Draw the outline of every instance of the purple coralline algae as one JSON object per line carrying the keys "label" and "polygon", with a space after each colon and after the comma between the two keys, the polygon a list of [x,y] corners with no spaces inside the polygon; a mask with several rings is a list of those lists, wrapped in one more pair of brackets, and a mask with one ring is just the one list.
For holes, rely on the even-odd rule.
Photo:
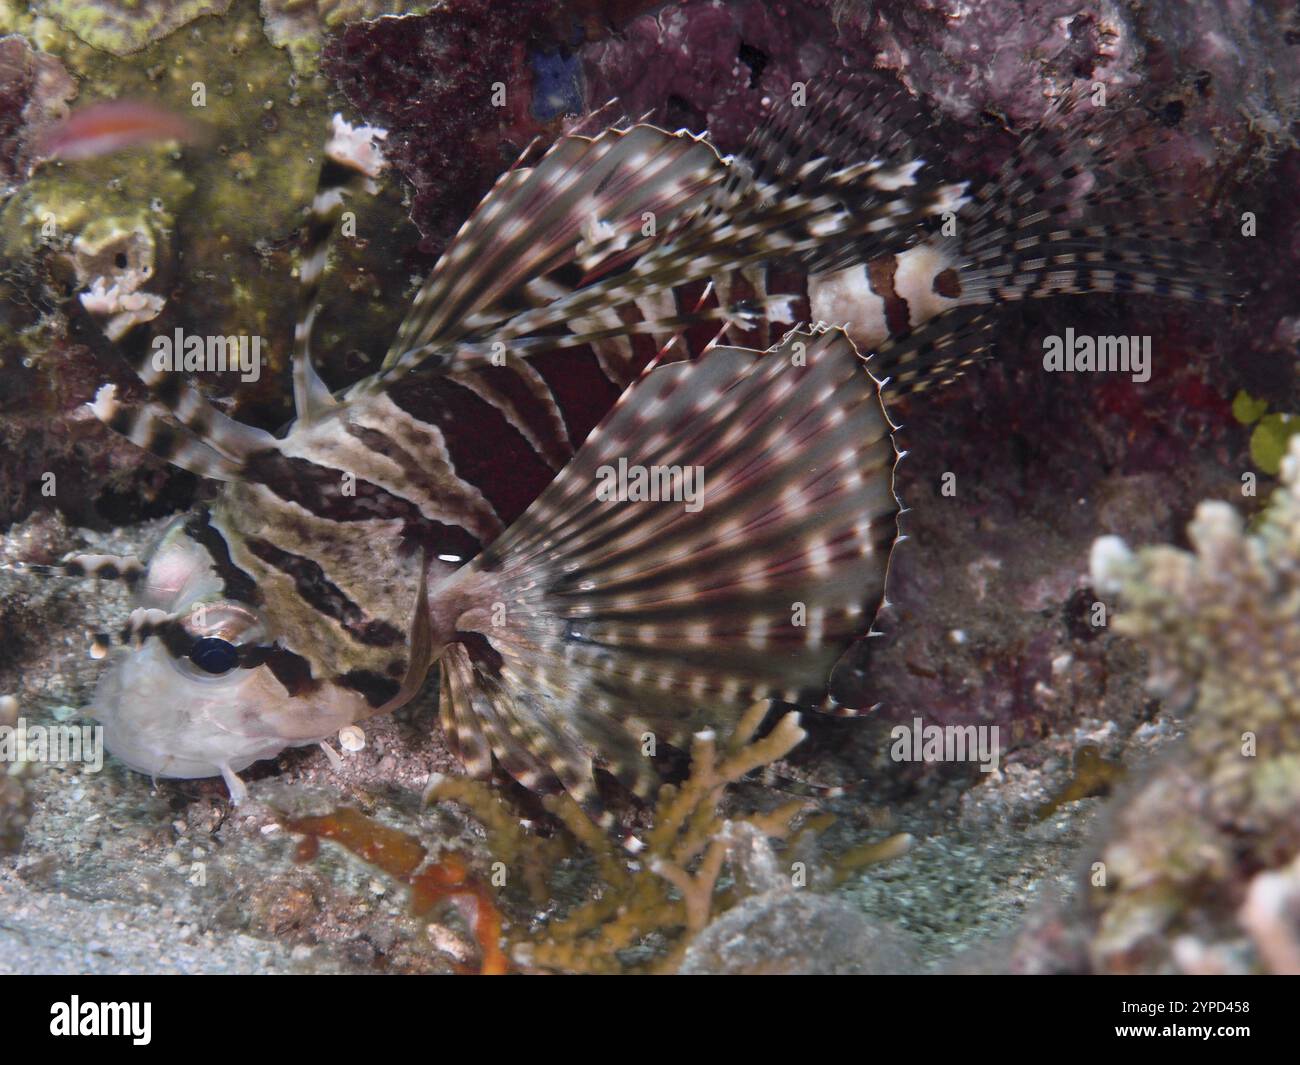
{"label": "purple coralline algae", "polygon": [[[576,101],[571,84],[563,88],[563,77],[544,61],[540,78],[532,56],[564,44],[552,27],[552,5],[535,0],[510,5],[458,4],[421,15],[383,18],[347,27],[326,45],[323,67],[367,121],[391,131],[385,153],[413,188],[412,217],[425,237],[422,251],[440,251],[501,171],[538,133],[554,137],[559,126],[546,127],[547,117],[561,113],[551,98],[558,87],[566,103]],[[539,79],[545,84],[543,102],[534,104],[534,84]]]}

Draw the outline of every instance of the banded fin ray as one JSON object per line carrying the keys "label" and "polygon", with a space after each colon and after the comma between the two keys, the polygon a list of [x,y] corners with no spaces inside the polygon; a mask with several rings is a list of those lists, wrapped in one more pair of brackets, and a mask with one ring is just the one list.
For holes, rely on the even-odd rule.
{"label": "banded fin ray", "polygon": [[672,134],[640,124],[629,129],[612,128],[594,137],[567,135],[556,142],[534,168],[508,170],[465,223],[420,290],[383,364],[390,368],[405,351],[439,346],[469,336],[479,337],[523,310],[543,306],[572,290],[580,275],[573,264],[590,243],[624,245],[643,226],[643,213],[653,214],[657,225],[667,225],[719,179],[723,171],[716,152],[700,138],[684,133]]}
{"label": "banded fin ray", "polygon": [[[712,155],[676,216],[671,216],[652,241],[631,246],[611,237],[581,252],[586,276],[567,286],[533,288],[538,297],[492,324],[487,317],[468,317],[481,335],[463,331],[458,338],[428,335],[428,330],[404,327],[382,370],[357,386],[357,391],[373,391],[420,367],[450,372],[484,362],[483,347],[538,349],[555,332],[564,332],[564,347],[609,339],[609,312],[693,282],[712,281],[749,267],[783,260],[810,271],[901,250],[918,242],[923,222],[965,202],[964,185],[947,183],[920,159],[902,160],[896,139],[886,139],[887,155],[861,160],[851,155],[872,137],[860,124],[849,97],[836,95],[788,117],[780,108],[738,157],[727,163]],[[644,319],[631,332],[678,332],[693,322],[772,313],[770,306],[671,309],[663,320]],[[472,220],[445,257],[449,266],[483,243]],[[516,237],[521,246],[546,243],[549,215],[541,211]],[[546,187],[569,192],[563,175],[549,175],[548,160],[568,161],[564,154],[544,158],[528,181],[546,179]],[[669,142],[690,135],[670,135],[649,126],[636,126],[623,137],[626,144],[636,135]],[[492,224],[500,213],[486,201],[475,217]],[[520,185],[507,185],[507,203],[522,196]],[[571,259],[579,254],[579,244],[571,240],[564,246]],[[558,263],[547,259],[547,268],[558,274]],[[434,297],[425,289],[416,304]]]}
{"label": "banded fin ray", "polygon": [[75,579],[120,580],[133,587],[145,573],[144,563],[137,557],[94,553],[80,552],[67,555],[57,563],[33,563],[21,561],[10,564],[0,564],[0,569],[8,569],[40,576]]}
{"label": "banded fin ray", "polygon": [[[848,337],[838,331],[792,334],[767,354],[718,346],[697,361],[659,366],[634,384],[555,481],[507,532],[438,591],[445,601],[465,604],[454,625],[467,655],[450,687],[457,704],[447,715],[463,748],[487,743],[503,767],[515,767],[530,787],[562,787],[590,810],[600,812],[591,779],[591,751],[598,751],[611,772],[640,795],[652,791],[656,777],[638,744],[646,731],[673,745],[764,698],[824,705],[831,671],[844,650],[868,628],[881,599],[896,526],[892,476],[896,453],[876,386]],[[620,458],[641,466],[703,467],[701,508],[688,512],[685,503],[596,498],[603,467],[617,466]]]}
{"label": "banded fin ray", "polygon": [[882,395],[888,408],[893,399],[938,388],[954,382],[971,366],[990,356],[997,323],[987,308],[962,306],[930,319],[917,329],[902,337],[889,337],[868,356],[867,368],[881,383]]}
{"label": "banded fin ray", "polygon": [[142,449],[174,465],[200,476],[220,481],[238,480],[242,473],[242,459],[236,462],[185,425],[179,424],[169,411],[154,401],[131,406],[118,401],[116,386],[106,383],[98,389],[94,400],[86,406],[96,418],[110,429]]}
{"label": "banded fin ray", "polygon": [[440,659],[440,684],[439,715],[444,739],[453,754],[459,759],[468,775],[477,779],[487,779],[492,773],[492,746],[485,734],[481,722],[488,716],[475,702],[481,698],[468,651],[464,645],[456,644],[449,647]]}
{"label": "banded fin ray", "polygon": [[[148,335],[138,323],[119,338],[118,351],[149,390],[155,402],[132,408],[119,404],[112,386],[101,387],[94,402],[87,405],[96,418],[148,451],[200,475],[222,480],[236,480],[248,459],[257,452],[276,447],[276,440],[271,434],[233,419],[216,409],[194,384],[177,372],[157,368],[150,359]],[[167,424],[172,419],[179,427]]]}

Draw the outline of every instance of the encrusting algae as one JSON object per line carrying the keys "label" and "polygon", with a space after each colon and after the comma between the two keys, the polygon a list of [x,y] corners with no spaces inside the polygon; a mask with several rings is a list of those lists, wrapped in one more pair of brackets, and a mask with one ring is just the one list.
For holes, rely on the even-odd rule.
{"label": "encrusting algae", "polygon": [[[98,276],[110,285],[119,278],[113,269],[87,274],[76,242],[102,244],[107,233],[137,234],[150,245],[152,275],[143,288],[163,296],[191,332],[208,334],[257,333],[268,338],[267,380],[287,366],[287,345],[280,341],[292,331],[292,264],[303,204],[310,199],[328,114],[324,79],[296,75],[288,57],[267,39],[255,4],[242,0],[221,20],[205,19],[157,41],[142,30],[139,53],[128,63],[118,62],[48,18],[21,19],[0,4],[0,33],[24,32],[42,44],[38,59],[65,67],[70,89],[60,111],[82,111],[104,101],[137,101],[185,119],[203,134],[203,143],[118,152],[85,162],[41,161],[3,203],[0,253],[29,272],[46,288],[51,319],[76,318],[80,308],[67,295],[88,291]],[[353,279],[330,300],[352,327],[386,333],[394,313],[383,293],[407,282],[407,268],[370,251],[400,230],[408,243],[403,211],[393,195],[373,202],[357,240],[341,243],[335,254]],[[80,5],[94,11],[146,19],[153,5]],[[272,393],[242,389],[240,402],[259,403]],[[39,371],[44,349],[24,343]],[[29,130],[29,155],[41,130]],[[334,332],[332,309],[323,327]],[[256,189],[256,209],[249,209],[251,189]]]}
{"label": "encrusting algae", "polygon": [[230,6],[232,0],[93,0],[36,0],[30,5],[36,17],[47,17],[92,47],[119,56],[130,55],[163,38],[204,15],[224,15]]}
{"label": "encrusting algae", "polygon": [[[1188,530],[1191,552],[1163,545],[1133,553],[1113,537],[1096,542],[1091,565],[1098,588],[1120,596],[1115,629],[1142,642],[1151,656],[1151,687],[1173,707],[1188,706],[1186,738],[1178,753],[1123,802],[1100,858],[1105,872],[1093,898],[1099,925],[1093,944],[1094,964],[1105,971],[1238,968],[1204,943],[1231,942],[1255,931],[1242,909],[1263,877],[1279,878],[1300,852],[1300,691],[1294,665],[1300,658],[1300,439],[1293,439],[1281,469],[1282,482],[1250,532],[1235,508],[1220,502],[1202,502]],[[1255,936],[1252,969],[1275,967],[1276,935],[1266,943]],[[1300,920],[1290,917],[1292,942],[1300,941]]]}

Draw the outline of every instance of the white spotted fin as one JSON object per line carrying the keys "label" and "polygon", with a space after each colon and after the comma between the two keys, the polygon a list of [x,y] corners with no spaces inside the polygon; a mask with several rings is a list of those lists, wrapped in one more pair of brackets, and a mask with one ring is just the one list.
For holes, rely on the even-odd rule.
{"label": "white spotted fin", "polygon": [[[862,351],[876,351],[872,373],[893,378],[886,399],[946,382],[974,362],[995,305],[1024,300],[1099,292],[1142,294],[1196,302],[1230,304],[1240,299],[1241,287],[1226,268],[1219,242],[1189,204],[1178,207],[1141,167],[1162,144],[1138,108],[1095,107],[1089,98],[1071,93],[1061,98],[1038,126],[1029,131],[997,173],[934,226],[928,238],[907,249],[810,276],[808,290],[811,319],[844,326]],[[952,321],[942,335],[947,351],[947,365],[925,358],[921,376],[896,361],[900,353],[914,359],[923,354],[913,345],[893,354],[886,350],[942,316]]]}
{"label": "white spotted fin", "polygon": [[[868,630],[883,596],[898,507],[892,488],[896,452],[875,381],[846,334],[794,332],[768,353],[718,346],[696,362],[665,365],[649,371],[628,391],[563,472],[505,534],[438,591],[441,602],[461,602],[454,624],[458,639],[443,657],[443,716],[448,734],[472,771],[487,772],[491,756],[530,789],[566,791],[599,816],[592,778],[592,751],[630,790],[647,796],[658,780],[641,747],[647,733],[677,747],[694,731],[733,719],[758,698],[828,707],[827,682],[840,654]],[[658,501],[640,498],[631,481],[638,469],[659,480]]]}

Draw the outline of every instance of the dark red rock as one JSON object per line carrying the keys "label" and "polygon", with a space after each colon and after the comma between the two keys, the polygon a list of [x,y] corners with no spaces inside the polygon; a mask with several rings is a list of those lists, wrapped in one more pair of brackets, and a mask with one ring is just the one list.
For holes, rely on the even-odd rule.
{"label": "dark red rock", "polygon": [[[465,1],[424,15],[382,19],[348,26],[325,47],[323,66],[365,120],[391,131],[384,151],[414,189],[411,215],[424,237],[421,249],[432,254],[440,251],[502,171],[536,135],[559,132],[533,117],[533,71],[528,59],[531,50],[555,49],[571,40],[576,24],[544,0],[523,0],[509,5]],[[504,86],[504,105],[493,106],[494,86]]]}
{"label": "dark red rock", "polygon": [[68,102],[76,96],[78,89],[75,81],[57,58],[37,51],[20,35],[0,37],[0,194],[6,194],[26,178],[37,160],[36,147],[42,135],[68,114]]}

